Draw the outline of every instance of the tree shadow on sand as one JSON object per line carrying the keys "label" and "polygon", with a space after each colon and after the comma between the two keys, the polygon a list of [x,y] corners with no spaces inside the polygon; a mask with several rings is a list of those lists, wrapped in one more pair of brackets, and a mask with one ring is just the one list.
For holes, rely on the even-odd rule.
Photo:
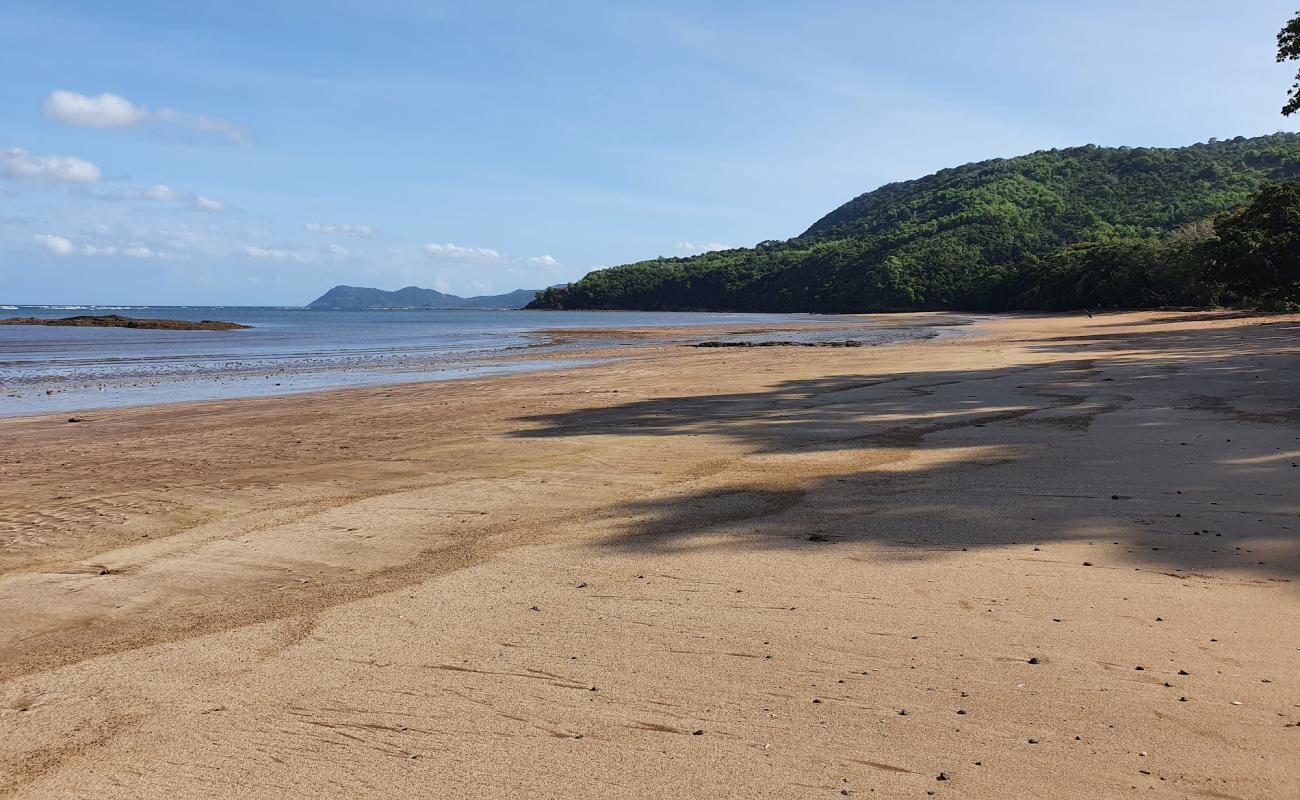
{"label": "tree shadow on sand", "polygon": [[1003,369],[868,373],[788,381],[758,392],[665,398],[523,418],[520,438],[707,435],[739,441],[748,453],[730,472],[608,510],[615,533],[605,543],[612,548],[649,554],[700,548],[802,548],[871,543],[873,557],[915,559],[981,547],[1087,540],[1098,548],[1097,563],[1157,569],[1179,575],[1246,568],[1262,579],[1289,580],[1299,572],[1300,388],[1297,382],[1297,322],[1282,320],[1211,331],[1118,332],[1035,340],[1030,349],[1060,358]]}

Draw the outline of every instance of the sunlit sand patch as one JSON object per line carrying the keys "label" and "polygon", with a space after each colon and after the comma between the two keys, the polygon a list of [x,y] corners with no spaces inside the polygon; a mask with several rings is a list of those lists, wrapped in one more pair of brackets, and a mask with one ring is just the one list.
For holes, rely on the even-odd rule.
{"label": "sunlit sand patch", "polygon": [[[1268,454],[1260,456],[1221,460],[1219,463],[1232,465],[1241,465],[1264,464],[1286,461],[1295,461],[1300,460],[1300,450],[1292,450],[1273,454]],[[1300,480],[1299,475],[1296,480]]]}

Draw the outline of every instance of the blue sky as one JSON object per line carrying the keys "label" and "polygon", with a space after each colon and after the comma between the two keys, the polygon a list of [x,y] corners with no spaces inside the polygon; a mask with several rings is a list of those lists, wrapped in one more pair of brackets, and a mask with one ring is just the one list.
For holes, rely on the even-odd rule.
{"label": "blue sky", "polygon": [[446,3],[393,0],[79,2],[10,0],[0,10],[0,303],[303,304],[338,282],[392,288],[413,284],[464,294],[494,293],[575,279],[594,267],[794,236],[827,211],[869,188],[970,161],[1080,144],[1168,146],[1297,128],[1278,112],[1296,67],[1273,63],[1274,35],[1295,10],[1295,0],[1109,2],[872,2]]}

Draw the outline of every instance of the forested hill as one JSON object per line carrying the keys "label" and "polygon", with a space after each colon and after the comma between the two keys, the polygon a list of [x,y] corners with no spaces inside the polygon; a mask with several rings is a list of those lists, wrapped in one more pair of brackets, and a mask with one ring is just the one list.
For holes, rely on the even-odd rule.
{"label": "forested hill", "polygon": [[[1091,145],[965,165],[870,191],[833,210],[797,238],[685,258],[662,258],[592,272],[570,287],[543,291],[530,307],[852,312],[877,310],[1050,308],[1084,304],[1131,306],[1208,301],[1213,290],[1189,262],[1203,256],[1180,251],[1175,265],[1166,249],[1193,239],[1201,242],[1214,234],[1209,216],[1248,205],[1262,185],[1300,179],[1300,134],[1280,134],[1172,148],[1104,148]],[[1090,288],[1088,270],[1110,269],[1099,254],[1114,252],[1138,259],[1125,267],[1135,274],[1098,276],[1107,286]],[[1135,270],[1164,270],[1147,280]]]}

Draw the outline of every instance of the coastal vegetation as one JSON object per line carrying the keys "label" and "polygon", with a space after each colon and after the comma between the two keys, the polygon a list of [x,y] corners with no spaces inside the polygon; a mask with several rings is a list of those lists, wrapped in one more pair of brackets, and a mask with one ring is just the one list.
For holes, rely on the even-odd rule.
{"label": "coastal vegetation", "polygon": [[681,258],[661,258],[595,271],[575,283],[539,292],[530,308],[681,309],[793,312],[853,312],[932,309],[981,310],[1104,308],[1249,304],[1288,309],[1300,301],[1300,197],[1291,182],[1300,179],[1300,134],[1283,134],[1209,142],[1180,148],[1105,148],[1091,145],[969,164],[870,191],[840,206],[793,239]]}

